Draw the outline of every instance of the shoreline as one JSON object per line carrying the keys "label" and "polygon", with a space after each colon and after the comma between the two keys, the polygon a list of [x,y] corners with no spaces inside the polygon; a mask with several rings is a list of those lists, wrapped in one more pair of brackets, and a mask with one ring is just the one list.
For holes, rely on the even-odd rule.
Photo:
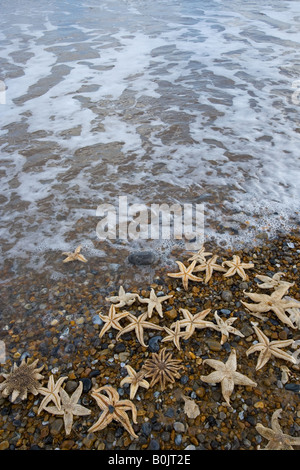
{"label": "shoreline", "polygon": [[[205,243],[205,249],[219,256],[220,261],[231,258],[233,254],[239,254],[247,262],[254,262],[255,268],[247,271],[250,280],[245,283],[236,275],[226,279],[215,270],[208,284],[191,282],[188,291],[184,290],[180,280],[167,277],[167,272],[175,272],[174,265],[139,267],[139,278],[130,277],[130,271],[138,270],[136,266],[127,266],[113,277],[110,272],[100,280],[93,265],[69,263],[69,276],[63,279],[52,280],[31,275],[1,285],[3,304],[0,339],[6,343],[7,364],[1,364],[1,372],[8,372],[13,364],[26,357],[45,365],[42,373],[46,383],[52,372],[57,377],[67,376],[66,387],[70,394],[81,380],[86,385],[80,402],[91,411],[91,416],[75,417],[70,436],[66,436],[62,418],[45,412],[36,415],[42,397],[28,394],[28,400],[12,404],[8,398],[0,397],[0,448],[27,450],[35,446],[42,449],[155,450],[183,450],[188,448],[216,450],[231,449],[255,450],[266,446],[267,440],[258,435],[255,426],[259,423],[269,427],[272,414],[276,409],[283,408],[280,424],[288,435],[300,436],[299,389],[299,365],[294,365],[273,357],[261,370],[255,371],[257,354],[246,355],[246,351],[256,339],[251,322],[255,321],[272,340],[300,339],[300,331],[281,323],[274,313],[267,313],[268,320],[264,322],[249,314],[240,300],[252,302],[244,297],[244,291],[259,292],[255,274],[268,274],[282,271],[286,273],[284,280],[294,283],[287,295],[299,301],[300,237],[295,233],[279,235],[276,239],[265,240],[259,245],[235,251]],[[225,318],[238,317],[234,325],[245,337],[231,335],[222,346],[219,332],[210,329],[198,330],[191,338],[181,341],[181,351],[171,342],[152,341],[152,349],[141,346],[133,332],[126,334],[116,341],[116,330],[111,330],[100,339],[99,310],[106,316],[110,303],[104,298],[116,294],[121,284],[126,291],[138,293],[143,299],[149,297],[151,288],[166,295],[174,296],[163,304],[164,318],[154,313],[151,322],[167,327],[181,317],[180,308],[189,308],[193,314],[204,309],[211,309],[208,320],[212,321],[215,310]],[[120,382],[126,372],[125,365],[130,365],[137,371],[157,347],[165,347],[185,366],[181,376],[174,384],[162,392],[157,384],[148,390],[140,388],[134,401],[138,416],[137,423],[133,427],[139,438],[135,440],[115,421],[101,431],[88,434],[87,429],[98,419],[100,411],[90,393],[93,386],[111,385],[122,393],[122,399],[129,399],[129,387],[120,387]],[[207,358],[226,361],[232,349],[237,351],[238,370],[259,384],[254,388],[236,386],[231,397],[232,411],[224,402],[219,384],[212,386],[203,382],[199,376],[209,374],[212,370],[202,362]],[[189,418],[184,411],[183,395],[193,400],[200,407],[200,414],[195,418]],[[290,368],[291,374],[286,385],[281,382],[282,365]],[[145,313],[146,304],[136,303],[127,309],[136,313]],[[145,344],[152,338],[166,335],[145,330]],[[174,260],[187,261],[186,252],[172,253]]]}

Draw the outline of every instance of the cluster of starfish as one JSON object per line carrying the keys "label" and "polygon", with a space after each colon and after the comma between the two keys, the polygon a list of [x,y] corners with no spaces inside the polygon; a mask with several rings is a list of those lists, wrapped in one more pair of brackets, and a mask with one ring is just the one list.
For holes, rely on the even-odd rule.
{"label": "cluster of starfish", "polygon": [[[157,296],[152,288],[149,298],[143,298],[135,293],[126,293],[121,285],[118,295],[106,298],[111,302],[108,315],[98,314],[104,324],[99,334],[100,338],[112,328],[118,331],[116,336],[117,340],[123,335],[134,330],[141,345],[147,348],[144,339],[144,329],[164,330],[167,334],[161,342],[172,341],[178,350],[181,350],[180,339],[188,340],[197,330],[210,328],[220,333],[222,345],[231,334],[244,337],[242,333],[231,325],[238,319],[234,316],[224,320],[215,311],[214,316],[215,322],[206,319],[212,309],[201,311],[193,315],[187,308],[180,308],[183,318],[164,328],[150,320],[155,310],[160,318],[164,317],[162,303],[174,295]],[[128,375],[120,381],[120,386],[130,384],[130,400],[121,400],[118,391],[110,385],[94,388],[91,393],[101,411],[99,418],[87,431],[94,432],[102,430],[113,421],[118,421],[134,439],[138,438],[127,414],[131,410],[133,424],[137,424],[137,409],[133,402],[139,387],[148,389],[159,383],[162,391],[180,377],[181,363],[163,348],[159,353],[152,353],[151,358],[147,358],[139,371],[135,371],[131,365],[125,365]],[[90,410],[79,403],[83,388],[82,380],[70,397],[62,385],[68,377],[61,377],[55,382],[53,374],[49,377],[47,387],[41,385],[39,381],[45,378],[40,373],[44,366],[36,369],[37,360],[30,364],[23,359],[19,367],[15,363],[10,373],[1,375],[5,378],[0,384],[0,391],[3,397],[11,396],[12,403],[18,398],[22,400],[26,399],[28,393],[44,395],[38,410],[38,415],[43,411],[63,417],[66,435],[71,433],[74,416],[87,416],[91,414]],[[274,289],[270,295],[250,292],[243,293],[256,303],[241,302],[249,312],[262,320],[266,319],[260,314],[272,311],[280,321],[292,328],[300,328],[300,303],[286,295],[292,284],[281,279],[284,273],[277,273],[272,276],[255,275],[260,289]],[[187,291],[189,281],[203,281],[193,273],[205,271],[206,275],[203,282],[208,283],[214,271],[223,272],[224,278],[237,274],[244,280],[249,279],[244,270],[254,268],[253,263],[243,263],[238,255],[234,255],[232,260],[217,264],[218,257],[214,254],[209,260],[205,259],[211,255],[203,247],[190,258],[191,263],[187,268],[181,261],[176,261],[180,269],[180,273],[167,273],[170,277],[182,279],[183,286]],[[212,358],[203,360],[203,364],[215,369],[208,376],[201,375],[200,379],[205,383],[212,384],[220,383],[222,394],[226,403],[230,408],[230,401],[235,385],[253,387],[258,384],[238,370],[236,349],[232,349],[226,363]],[[272,356],[296,364],[296,354],[291,355],[282,349],[294,343],[293,339],[271,341],[255,322],[251,324],[258,339],[246,352],[247,356],[257,352],[258,356],[256,370],[262,369]],[[258,423],[256,429],[268,442],[266,449],[293,449],[292,445],[300,445],[300,438],[295,438],[283,433],[278,422],[282,410],[278,409],[273,413],[270,429]],[[147,305],[147,311],[137,316],[127,311],[116,311],[120,308],[132,306],[136,301]],[[80,245],[73,253],[63,253],[68,256],[63,262],[76,261],[88,262],[80,252]],[[122,327],[121,320],[126,318],[130,323]]]}
{"label": "cluster of starfish", "polygon": [[[188,282],[193,281],[200,282],[204,280],[193,273],[205,271],[205,278],[204,282],[207,283],[211,278],[214,271],[224,272],[223,277],[229,277],[238,274],[244,281],[248,279],[245,269],[250,269],[254,267],[253,263],[243,263],[238,255],[233,255],[232,260],[227,260],[222,263],[222,265],[217,264],[218,255],[214,255],[207,260],[206,257],[213,254],[205,251],[203,246],[198,252],[191,257],[188,261],[192,261],[190,265],[186,267],[181,261],[176,261],[180,270],[176,273],[168,273],[168,276],[182,279],[182,283],[185,290],[188,290]],[[227,269],[223,266],[230,267]]]}

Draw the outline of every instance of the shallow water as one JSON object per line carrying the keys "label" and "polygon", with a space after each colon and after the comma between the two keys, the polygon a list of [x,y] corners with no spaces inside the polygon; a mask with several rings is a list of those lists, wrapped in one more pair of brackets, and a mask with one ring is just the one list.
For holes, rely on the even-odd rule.
{"label": "shallow water", "polygon": [[98,221],[97,206],[106,203],[117,207],[120,196],[127,196],[129,204],[204,204],[205,236],[227,244],[252,243],[259,229],[271,235],[278,229],[289,230],[299,219],[299,203],[300,63],[300,5],[298,1],[269,0],[262,7],[259,1],[183,1],[113,0],[77,2],[69,1],[26,1],[1,2],[0,37],[0,76],[6,91],[0,88],[1,264],[9,262],[11,274],[20,274],[25,268],[52,269],[58,274],[62,251],[72,251],[81,243],[87,257],[97,257],[112,264],[111,246],[120,251],[119,262],[133,249],[150,247],[162,252],[172,249],[177,240],[99,241],[96,231]]}

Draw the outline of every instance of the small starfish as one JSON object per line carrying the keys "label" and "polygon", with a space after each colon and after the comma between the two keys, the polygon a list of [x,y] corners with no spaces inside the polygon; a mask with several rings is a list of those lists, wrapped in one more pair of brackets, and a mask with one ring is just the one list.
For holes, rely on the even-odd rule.
{"label": "small starfish", "polygon": [[289,340],[275,341],[270,342],[266,335],[256,326],[253,323],[253,327],[258,338],[259,342],[250,347],[246,352],[247,356],[257,351],[260,352],[256,367],[256,371],[260,369],[268,362],[272,355],[278,358],[286,360],[296,364],[296,361],[294,357],[283,351],[280,348],[286,347],[292,345],[294,341],[293,339]]}
{"label": "small starfish", "polygon": [[277,409],[273,414],[271,420],[271,428],[268,428],[259,423],[256,425],[256,429],[263,437],[269,441],[267,445],[263,450],[294,450],[292,445],[300,446],[300,437],[294,437],[284,433],[283,432],[279,424],[278,419],[283,409]]}
{"label": "small starfish", "polygon": [[245,269],[249,269],[254,267],[254,263],[242,263],[239,256],[235,255],[233,255],[233,259],[230,261],[224,261],[221,266],[225,265],[229,266],[230,269],[224,274],[224,277],[228,277],[232,276],[237,273],[245,282],[248,278],[248,277],[244,270]]}
{"label": "small starfish", "polygon": [[186,332],[184,332],[180,331],[180,322],[178,321],[172,324],[176,327],[173,329],[171,329],[167,327],[164,327],[165,330],[168,334],[169,335],[162,339],[162,342],[169,341],[173,341],[178,350],[182,350],[181,349],[179,341],[181,337],[185,337],[186,336]]}
{"label": "small starfish", "polygon": [[[196,329],[202,329],[208,327],[214,328],[214,324],[209,321],[205,321],[204,318],[210,313],[211,309],[207,309],[197,313],[193,315],[186,309],[179,308],[182,313],[185,319],[179,320],[180,326],[181,326],[186,328],[185,333],[185,339],[190,338]],[[172,323],[171,329],[173,325]]]}
{"label": "small starfish", "polygon": [[231,333],[241,337],[245,336],[238,330],[232,326],[231,326],[237,319],[237,317],[231,317],[225,320],[221,319],[218,315],[216,311],[214,315],[217,323],[214,327],[215,330],[221,332],[221,345],[222,345],[226,342],[229,335]]}
{"label": "small starfish", "polygon": [[68,378],[66,377],[60,377],[56,383],[54,381],[54,377],[52,374],[49,378],[47,388],[43,387],[38,388],[38,392],[45,396],[42,401],[38,410],[38,416],[42,410],[43,409],[47,406],[50,401],[54,402],[58,410],[62,409],[61,408],[61,401],[59,393],[62,383]]}
{"label": "small starfish", "polygon": [[189,261],[193,261],[195,260],[200,263],[205,263],[206,259],[206,257],[211,255],[213,254],[209,252],[205,252],[205,249],[203,245],[202,248],[196,253],[195,254],[191,253],[189,253],[194,255],[192,257],[187,260]]}
{"label": "small starfish", "polygon": [[[93,391],[91,395],[96,401],[102,412],[96,423],[88,429],[88,432],[95,432],[103,429],[114,420],[119,421],[122,425],[129,433],[132,437],[137,439],[139,437],[134,432],[126,412],[130,410],[132,411],[132,418],[134,423],[137,424],[137,411],[135,405],[129,400],[120,400],[117,390],[110,386],[104,386]],[[100,393],[103,389],[108,396]]]}
{"label": "small starfish", "polygon": [[202,281],[202,279],[192,274],[193,271],[197,262],[195,259],[187,268],[181,261],[176,261],[180,269],[180,272],[176,273],[167,273],[168,276],[175,278],[182,278],[182,280],[183,286],[185,290],[188,290],[188,282],[189,280],[196,281]]}
{"label": "small starfish", "polygon": [[163,318],[163,314],[162,307],[161,303],[166,300],[173,297],[173,295],[171,295],[161,296],[157,297],[153,288],[152,288],[150,293],[150,297],[149,299],[147,298],[143,299],[139,297],[139,301],[142,303],[147,303],[148,305],[148,317],[151,318],[153,311],[154,307],[155,308],[161,318]]}
{"label": "small starfish", "polygon": [[272,310],[282,322],[287,324],[292,328],[296,328],[292,322],[289,317],[285,314],[285,310],[290,308],[299,307],[299,303],[295,301],[290,301],[282,299],[286,292],[286,287],[284,286],[274,291],[271,295],[243,292],[246,296],[250,297],[250,299],[259,303],[255,304],[251,304],[241,301],[244,306],[254,315],[262,319],[266,319],[258,313],[267,312]]}
{"label": "small starfish", "polygon": [[78,387],[70,397],[67,393],[62,387],[60,390],[61,406],[59,410],[57,406],[49,406],[44,408],[46,411],[56,415],[63,415],[64,422],[66,435],[70,435],[73,423],[73,415],[80,416],[84,416],[89,415],[92,411],[81,405],[77,403],[82,393],[83,385],[81,381]]}
{"label": "small starfish", "polygon": [[214,270],[217,271],[226,272],[225,268],[215,263],[218,257],[217,255],[216,255],[209,259],[210,260],[205,260],[201,265],[197,266],[194,270],[194,272],[202,271],[206,271],[205,283],[206,283],[210,280]]}
{"label": "small starfish", "polygon": [[115,307],[116,306],[112,305],[110,307],[108,316],[104,316],[99,313],[98,314],[101,320],[106,323],[101,330],[99,337],[101,338],[110,328],[113,328],[118,330],[122,330],[122,327],[119,322],[121,319],[129,315],[129,312],[125,311],[120,313],[116,313]]}
{"label": "small starfish", "polygon": [[87,260],[81,253],[80,255],[81,247],[82,246],[78,246],[73,253],[71,252],[63,252],[62,254],[68,257],[62,261],[65,263],[72,261],[78,260],[83,262],[87,262]]}
{"label": "small starfish", "polygon": [[143,335],[144,337],[144,328],[149,328],[159,330],[163,330],[163,328],[162,327],[151,322],[146,321],[146,319],[148,315],[148,313],[147,312],[137,317],[132,314],[130,313],[129,312],[127,317],[130,321],[130,324],[129,324],[122,329],[117,335],[116,339],[118,340],[120,337],[122,335],[133,330],[135,330],[136,334],[138,340],[142,346],[147,348],[148,347],[144,342]]}
{"label": "small starfish", "polygon": [[285,274],[281,272],[278,272],[271,277],[262,275],[256,275],[255,277],[261,281],[263,283],[259,283],[258,286],[259,288],[266,289],[274,288],[276,289],[284,286],[288,289],[287,290],[295,284],[296,283],[288,283],[290,282],[280,280],[281,276],[284,276]]}
{"label": "small starfish", "polygon": [[111,302],[114,303],[116,308],[120,308],[124,306],[128,306],[132,305],[139,296],[137,295],[139,294],[130,293],[126,293],[123,287],[121,286],[120,285],[118,296],[114,296],[106,298],[106,300]]}
{"label": "small starfish", "polygon": [[200,376],[200,379],[204,382],[214,384],[221,383],[221,388],[223,396],[227,404],[230,406],[230,397],[233,391],[235,384],[240,385],[256,387],[258,385],[246,376],[236,371],[237,365],[236,352],[233,348],[232,351],[226,363],[217,360],[209,359],[204,359],[203,364],[207,363],[207,364],[216,370],[207,376]]}
{"label": "small starfish", "polygon": [[147,389],[149,388],[149,384],[144,378],[144,372],[142,371],[137,372],[129,365],[125,366],[129,375],[123,379],[120,383],[121,388],[125,383],[130,383],[130,399],[133,400],[136,394],[139,387],[143,387]]}

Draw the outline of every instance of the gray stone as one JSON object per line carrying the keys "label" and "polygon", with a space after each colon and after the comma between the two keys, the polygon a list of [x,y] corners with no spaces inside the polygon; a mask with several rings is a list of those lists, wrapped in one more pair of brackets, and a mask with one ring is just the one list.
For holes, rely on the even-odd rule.
{"label": "gray stone", "polygon": [[183,423],[179,422],[175,422],[173,426],[175,431],[179,433],[184,433],[185,431],[185,425]]}
{"label": "gray stone", "polygon": [[222,292],[221,296],[224,301],[229,302],[231,301],[233,296],[232,295],[231,291],[227,290],[226,291],[222,291]]}
{"label": "gray stone", "polygon": [[132,264],[137,265],[149,265],[153,264],[156,260],[156,258],[155,254],[151,251],[142,251],[140,252],[135,252],[131,253],[128,257],[128,261]]}

